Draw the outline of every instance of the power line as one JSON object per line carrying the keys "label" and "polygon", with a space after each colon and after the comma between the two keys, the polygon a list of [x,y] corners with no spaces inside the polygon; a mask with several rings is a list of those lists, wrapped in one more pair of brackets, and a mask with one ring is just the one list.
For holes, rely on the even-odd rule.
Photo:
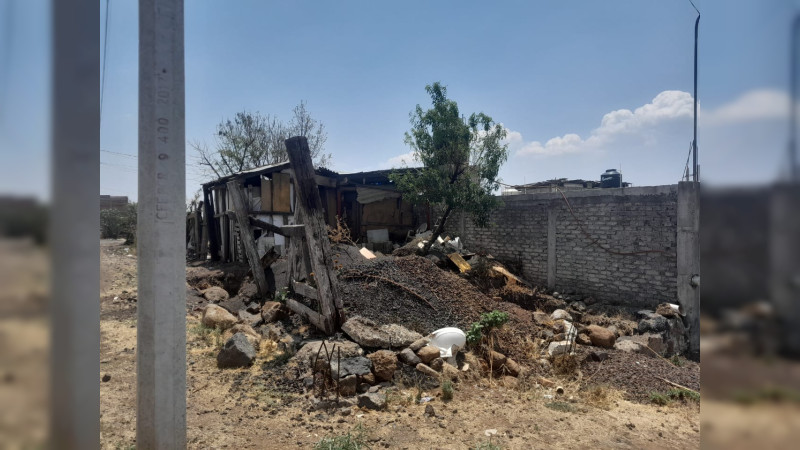
{"label": "power line", "polygon": [[108,30],[109,16],[109,7],[110,5],[109,0],[106,0],[105,21],[104,39],[103,52],[103,63],[101,75],[100,105],[100,120],[102,123],[102,112],[104,95],[105,81],[107,54]]}
{"label": "power line", "polygon": [[117,152],[105,150],[100,149],[102,150],[99,151],[106,153],[117,155],[124,156],[132,158],[138,158],[138,156],[132,154],[126,153]]}

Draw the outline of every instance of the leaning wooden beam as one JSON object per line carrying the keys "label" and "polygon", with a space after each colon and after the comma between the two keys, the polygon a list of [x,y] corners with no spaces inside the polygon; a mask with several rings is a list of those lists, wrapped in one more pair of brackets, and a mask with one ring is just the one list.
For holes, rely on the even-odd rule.
{"label": "leaning wooden beam", "polygon": [[313,325],[320,329],[324,329],[326,322],[320,314],[314,311],[308,307],[292,299],[286,299],[286,306],[292,311],[306,318]]}
{"label": "leaning wooden beam", "polygon": [[241,239],[249,265],[253,274],[254,279],[262,298],[267,298],[269,288],[264,271],[261,265],[253,235],[249,220],[246,198],[238,180],[232,180],[227,183],[236,219],[239,226]]}
{"label": "leaning wooden beam", "polygon": [[206,226],[209,244],[209,253],[210,251],[212,261],[218,261],[220,257],[219,251],[220,249],[219,236],[214,211],[213,195],[210,192],[210,188],[203,185],[204,203]]}
{"label": "leaning wooden beam", "polygon": [[297,208],[303,215],[307,248],[318,292],[321,313],[324,323],[322,330],[329,334],[334,332],[340,321],[341,300],[339,296],[337,280],[333,274],[331,265],[332,255],[322,203],[316,181],[308,143],[305,137],[298,136],[287,139],[285,143],[291,168],[294,174],[294,180],[297,203]]}
{"label": "leaning wooden beam", "polygon": [[312,299],[318,300],[318,293],[316,289],[312,287],[305,283],[294,281],[293,280],[292,284],[294,292],[305,297]]}

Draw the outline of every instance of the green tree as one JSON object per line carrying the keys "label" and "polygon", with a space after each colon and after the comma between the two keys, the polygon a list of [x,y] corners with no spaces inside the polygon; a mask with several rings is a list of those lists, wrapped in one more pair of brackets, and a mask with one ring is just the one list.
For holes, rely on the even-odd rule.
{"label": "green tree", "polygon": [[425,87],[432,100],[432,108],[424,111],[419,104],[411,115],[412,129],[405,134],[405,141],[413,150],[415,159],[423,164],[421,169],[392,173],[391,178],[397,185],[407,201],[438,206],[442,213],[430,239],[422,250],[422,254],[428,254],[431,244],[443,233],[446,222],[453,212],[460,211],[469,214],[478,226],[486,226],[490,212],[499,203],[492,193],[499,188],[498,171],[508,156],[507,144],[502,142],[506,135],[505,129],[483,113],[472,113],[466,121],[460,114],[457,103],[447,98],[446,87],[437,82]]}

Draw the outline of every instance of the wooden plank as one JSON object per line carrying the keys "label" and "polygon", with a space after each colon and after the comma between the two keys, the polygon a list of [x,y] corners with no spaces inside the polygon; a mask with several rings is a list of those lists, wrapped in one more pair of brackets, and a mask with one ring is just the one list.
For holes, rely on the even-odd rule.
{"label": "wooden plank", "polygon": [[261,210],[266,211],[273,211],[272,192],[272,181],[262,176],[261,179]]}
{"label": "wooden plank", "polygon": [[245,194],[237,180],[231,180],[227,185],[237,222],[240,229],[241,239],[245,252],[247,260],[253,274],[254,279],[262,298],[267,298],[269,286],[267,282],[264,270],[261,266],[252,230],[250,226]]}
{"label": "wooden plank", "polygon": [[506,277],[508,281],[520,284],[527,285],[528,283],[524,281],[504,268],[505,267],[499,266],[492,266],[492,270]]}
{"label": "wooden plank", "polygon": [[212,261],[219,261],[219,235],[215,218],[213,197],[210,193],[210,189],[204,186],[203,189],[206,226],[208,238],[210,255]]}
{"label": "wooden plank", "polygon": [[315,174],[314,178],[317,185],[330,188],[334,188],[337,186],[337,182],[336,178],[329,177]]}
{"label": "wooden plank", "polygon": [[452,253],[447,255],[448,259],[456,265],[459,269],[462,274],[470,270],[471,268],[470,264],[466,261],[463,258],[459,253]]}
{"label": "wooden plank", "polygon": [[324,326],[322,330],[331,335],[340,324],[340,312],[342,308],[342,302],[339,296],[337,280],[333,274],[331,265],[332,253],[328,237],[322,202],[314,176],[314,170],[306,137],[293,137],[286,140],[286,146],[290,164],[295,176],[295,190],[297,201],[296,212],[301,212],[305,224],[306,240],[306,246],[318,291],[320,308]]}
{"label": "wooden plank", "polygon": [[[249,217],[249,222],[252,227],[257,228],[282,235],[288,237],[301,237],[305,235],[304,227],[302,224],[279,226],[277,226],[259,219],[253,217]],[[227,216],[235,220],[237,215],[232,211],[228,211]]]}
{"label": "wooden plank", "polygon": [[292,281],[293,288],[294,292],[305,297],[313,299],[318,301],[318,291],[314,288],[305,283],[294,281]]}
{"label": "wooden plank", "polygon": [[272,180],[273,198],[273,210],[277,212],[284,212],[288,213],[291,212],[290,191],[290,185],[291,179],[289,173],[274,173]]}
{"label": "wooden plank", "polygon": [[312,310],[308,307],[292,299],[286,299],[286,306],[295,313],[300,315],[304,317],[309,320],[309,322],[318,328],[323,329],[325,325],[325,322],[322,316],[318,313]]}

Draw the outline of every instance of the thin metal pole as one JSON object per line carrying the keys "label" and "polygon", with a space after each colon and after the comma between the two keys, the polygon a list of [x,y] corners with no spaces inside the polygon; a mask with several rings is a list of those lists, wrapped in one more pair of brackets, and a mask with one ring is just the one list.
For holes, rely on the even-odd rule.
{"label": "thin metal pole", "polygon": [[790,105],[789,144],[788,150],[789,154],[790,176],[790,182],[795,183],[800,182],[800,177],[798,165],[796,142],[797,110],[798,93],[797,78],[797,55],[798,33],[800,30],[800,12],[795,17],[793,24],[790,47],[790,97],[791,101]]}
{"label": "thin metal pole", "polygon": [[137,241],[138,261],[137,384],[137,447],[143,449],[174,449],[186,447],[185,258],[185,164],[184,33],[183,0],[140,0],[139,5],[139,173],[138,186],[139,192]]}
{"label": "thin metal pole", "polygon": [[693,182],[699,182],[698,169],[697,128],[697,111],[698,99],[697,95],[698,65],[698,33],[700,17],[699,10],[695,24],[694,60],[694,119],[693,142]]}

